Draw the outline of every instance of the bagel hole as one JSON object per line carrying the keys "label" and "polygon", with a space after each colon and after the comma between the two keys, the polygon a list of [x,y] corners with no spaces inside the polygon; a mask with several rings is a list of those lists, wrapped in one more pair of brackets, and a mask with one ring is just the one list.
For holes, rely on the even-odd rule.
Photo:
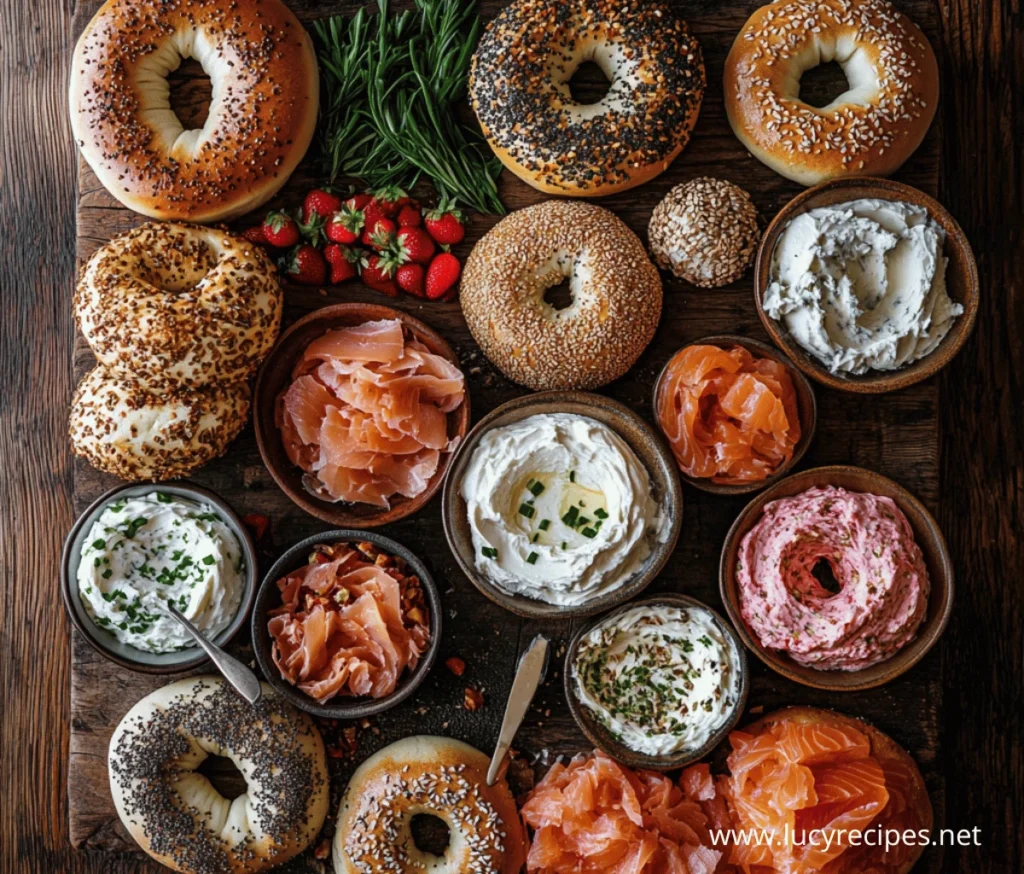
{"label": "bagel hole", "polygon": [[851,85],[841,65],[835,60],[821,63],[805,71],[801,76],[799,86],[799,99],[805,103],[816,108],[820,108],[828,105],[851,89]]}
{"label": "bagel hole", "polygon": [[819,558],[810,571],[821,587],[832,595],[839,594],[842,588],[841,584],[836,577],[834,569],[830,561],[825,558]]}
{"label": "bagel hole", "polygon": [[566,309],[572,305],[574,301],[574,297],[568,277],[560,282],[548,288],[543,295],[543,301],[557,311],[561,311]]}
{"label": "bagel hole", "polygon": [[420,851],[440,857],[445,855],[450,842],[450,829],[446,822],[433,814],[420,813],[412,816],[409,824],[414,844]]}
{"label": "bagel hole", "polygon": [[230,758],[211,754],[200,765],[196,771],[206,777],[217,791],[226,799],[233,800],[247,792],[247,783],[241,772]]}
{"label": "bagel hole", "polygon": [[170,106],[185,130],[202,129],[207,121],[212,98],[212,81],[199,62],[192,58],[185,58],[177,69],[168,75],[169,97]]}
{"label": "bagel hole", "polygon": [[600,66],[592,61],[584,61],[575,70],[568,82],[570,93],[575,102],[585,105],[595,104],[604,99],[611,87],[611,83]]}

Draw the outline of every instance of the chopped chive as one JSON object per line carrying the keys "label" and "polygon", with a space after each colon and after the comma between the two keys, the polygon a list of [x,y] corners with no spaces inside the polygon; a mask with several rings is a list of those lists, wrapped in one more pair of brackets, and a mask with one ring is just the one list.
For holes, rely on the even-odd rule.
{"label": "chopped chive", "polygon": [[535,513],[535,508],[529,504],[524,503],[519,506],[518,513],[528,518],[532,518]]}
{"label": "chopped chive", "polygon": [[172,502],[173,498],[169,494],[162,492],[156,492],[156,496],[157,500],[161,503],[168,503]]}
{"label": "chopped chive", "polygon": [[212,565],[216,563],[216,558],[212,555],[208,555],[202,559],[202,563],[207,566]]}
{"label": "chopped chive", "polygon": [[588,517],[584,516],[578,516],[576,523],[576,527],[580,527],[588,525],[592,521]]}
{"label": "chopped chive", "polygon": [[594,514],[597,518],[602,520],[608,518],[608,514],[603,508],[599,508],[594,510]]}
{"label": "chopped chive", "polygon": [[563,550],[567,548],[567,543],[563,541],[561,544],[561,547]]}
{"label": "chopped chive", "polygon": [[539,530],[544,531],[548,530],[550,523],[550,519],[542,519],[539,524]]}
{"label": "chopped chive", "polygon": [[567,512],[562,518],[563,523],[570,527],[575,527],[576,521],[578,517],[578,510],[575,506],[571,506]]}
{"label": "chopped chive", "polygon": [[582,530],[581,533],[584,537],[591,538],[595,537],[597,533],[597,530],[593,528],[587,527]]}
{"label": "chopped chive", "polygon": [[101,576],[105,579],[108,579],[112,577],[113,573],[111,569],[107,568],[108,569],[104,570]]}
{"label": "chopped chive", "polygon": [[531,539],[531,543],[535,543],[538,541],[539,537],[539,531],[538,533],[534,533]]}
{"label": "chopped chive", "polygon": [[94,549],[102,549],[106,547],[106,541],[103,539],[97,539],[91,544]]}
{"label": "chopped chive", "polygon": [[482,547],[482,554],[488,558],[495,559],[498,557],[498,553],[497,549],[490,547]]}
{"label": "chopped chive", "polygon": [[571,472],[570,470],[569,478],[570,482],[576,483],[575,482],[575,477],[576,475],[574,470],[572,470]]}
{"label": "chopped chive", "polygon": [[533,484],[528,486],[530,492],[535,496],[538,496],[545,491],[545,486],[540,482],[534,482]]}
{"label": "chopped chive", "polygon": [[536,552],[532,552],[527,556],[526,561],[527,563],[532,565],[535,564],[538,558],[538,554]]}

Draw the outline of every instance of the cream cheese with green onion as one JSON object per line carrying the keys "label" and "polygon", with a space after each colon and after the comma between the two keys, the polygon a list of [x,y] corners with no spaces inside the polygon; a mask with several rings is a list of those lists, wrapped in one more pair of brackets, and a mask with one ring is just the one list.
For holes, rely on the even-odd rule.
{"label": "cream cheese with green onion", "polygon": [[558,605],[578,605],[621,586],[642,567],[656,541],[668,537],[669,522],[654,498],[647,468],[619,435],[596,420],[567,414],[540,414],[484,433],[473,452],[460,488],[467,507],[477,569],[505,591]]}
{"label": "cream cheese with green onion", "polygon": [[171,603],[208,636],[216,636],[232,622],[240,606],[245,568],[241,547],[236,536],[213,507],[158,491],[143,496],[117,499],[103,509],[84,540],[77,577],[80,598],[91,620],[122,642],[147,652],[164,653],[195,645],[191,637],[166,610]]}
{"label": "cream cheese with green onion", "polygon": [[572,668],[578,700],[629,749],[652,756],[665,756],[700,748],[731,719],[739,702],[740,679],[740,655],[733,641],[724,635],[711,612],[702,608],[642,605],[626,610],[598,624],[580,641]]}

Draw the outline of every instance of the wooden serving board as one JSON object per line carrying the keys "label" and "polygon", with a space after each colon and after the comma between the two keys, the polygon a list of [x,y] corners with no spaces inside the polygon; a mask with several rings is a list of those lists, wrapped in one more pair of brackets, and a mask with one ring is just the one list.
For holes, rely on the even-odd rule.
{"label": "wooden serving board", "polygon": [[[360,758],[399,737],[417,733],[450,734],[486,750],[492,749],[520,650],[540,631],[565,644],[576,623],[522,620],[484,599],[460,572],[443,538],[439,495],[415,516],[382,530],[417,553],[431,569],[445,600],[444,639],[435,669],[415,698],[358,728],[355,759],[331,759],[335,796]],[[720,176],[744,187],[767,219],[801,189],[752,159],[731,133],[724,112],[721,84],[724,59],[736,34],[758,1],[691,0],[676,5],[701,41],[710,82],[692,142],[667,172],[641,188],[599,201],[622,218],[646,243],[646,227],[652,209],[672,186],[700,175]],[[838,393],[815,385],[819,407],[817,436],[802,466],[852,462],[900,481],[934,510],[940,494],[938,470],[938,385],[932,380],[894,394],[877,397]],[[138,850],[120,824],[109,793],[106,759],[109,737],[122,716],[142,696],[169,681],[112,666],[76,632],[73,646],[71,736],[68,787],[71,840],[75,846],[117,852]],[[936,763],[941,696],[940,659],[937,650],[903,677],[882,688],[839,696],[804,688],[771,673],[752,657],[751,715],[792,704],[832,707],[875,723],[913,753],[926,776],[940,823],[944,791]],[[708,334],[732,332],[767,340],[755,313],[750,273],[727,289],[705,292],[666,275],[664,313],[655,339],[628,375],[602,390],[651,419],[650,399],[655,375],[679,346]],[[276,554],[301,538],[329,527],[300,510],[279,490],[263,467],[250,426],[221,457],[192,478],[223,496],[241,514],[260,512],[270,516],[273,546],[264,557],[264,571]],[[718,607],[718,561],[724,535],[746,500],[714,496],[686,487],[683,529],[675,554],[649,591],[682,591]],[[416,315],[453,343],[467,375],[475,420],[525,390],[505,380],[478,351],[466,328],[458,303],[436,304],[403,297],[393,304]],[[588,748],[568,712],[562,691],[563,664],[556,658],[515,745],[540,772],[558,754],[572,754]],[[77,254],[81,261],[114,235],[145,221],[112,198],[82,162],[79,175]],[[352,284],[324,290],[287,287],[285,323],[325,304],[350,300],[393,303],[364,288]],[[935,128],[897,177],[934,195],[938,184],[940,132]],[[76,458],[74,473],[76,513],[117,482]],[[937,46],[938,14],[931,0],[897,1]],[[537,202],[544,197],[506,173],[500,191],[509,211]],[[303,0],[291,4],[302,20],[358,9],[356,4]],[[270,206],[294,207],[314,181],[306,164]],[[186,72],[177,73],[182,116],[202,100],[205,88]],[[476,216],[458,253],[462,258],[497,218]],[[74,33],[79,34],[101,3],[87,0],[76,6]],[[78,376],[92,367],[92,355],[79,335],[73,352]],[[467,684],[484,691],[484,708],[470,713],[461,706]],[[466,660],[466,676],[457,679],[443,665],[453,654]],[[482,13],[487,20],[502,8],[503,0],[482,0]],[[930,850],[919,870],[938,870],[938,853]],[[333,744],[342,726],[323,726],[327,744]]]}

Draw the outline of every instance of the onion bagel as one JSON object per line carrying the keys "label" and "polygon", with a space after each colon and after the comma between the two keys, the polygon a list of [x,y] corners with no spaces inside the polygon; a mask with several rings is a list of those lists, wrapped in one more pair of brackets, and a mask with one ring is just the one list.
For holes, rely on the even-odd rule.
{"label": "onion bagel", "polygon": [[[317,118],[319,81],[316,58],[311,39],[290,10],[279,0],[171,0],[155,4],[146,0],[107,0],[84,30],[73,55],[69,92],[72,131],[86,161],[109,192],[127,207],[154,218],[202,222],[227,221],[255,208],[277,193],[306,152]],[[189,56],[200,62],[212,83],[212,96],[206,123],[201,129],[185,130],[170,105],[167,75]]]}
{"label": "onion bagel", "polygon": [[[466,262],[460,293],[463,312],[472,335],[490,360],[510,379],[537,390],[597,388],[619,377],[632,366],[653,337],[661,314],[662,288],[660,277],[636,235],[611,212],[595,205],[571,201],[549,201],[517,211],[503,219],[477,243]],[[558,310],[544,299],[548,289],[567,279],[573,303]]]}
{"label": "onion bagel", "polygon": [[277,338],[282,314],[282,294],[274,267],[260,247],[224,231],[180,223],[148,223],[118,236],[103,246],[90,258],[77,288],[74,301],[76,318],[83,334],[99,361],[113,374],[144,384],[148,382],[194,386],[220,381],[239,381],[252,375]]}
{"label": "onion bagel", "polygon": [[[145,852],[162,864],[185,874],[240,872],[254,874],[286,861],[306,848],[319,832],[328,811],[329,791],[324,744],[312,721],[279,697],[269,685],[263,684],[263,698],[251,706],[218,676],[198,676],[176,681],[145,696],[123,718],[111,738],[108,759],[111,791],[121,822]],[[230,757],[247,781],[247,792],[232,801],[223,797],[197,769],[209,755]]]}
{"label": "onion bagel", "polygon": [[[341,803],[333,847],[333,859],[335,874],[465,874],[519,874],[525,860],[525,838],[513,798],[504,780],[488,787],[486,777],[489,761],[483,753],[455,739],[415,735],[392,744],[367,759],[353,774]],[[420,814],[432,815],[446,822],[451,840],[443,857],[435,856],[416,847],[410,828],[411,817]]]}
{"label": "onion bagel", "polygon": [[72,399],[69,428],[72,450],[100,470],[130,481],[168,480],[184,477],[214,458],[222,455],[247,421],[251,392],[247,382],[225,383],[191,390],[174,387],[144,386],[132,379],[112,376],[100,365],[83,377]]}
{"label": "onion bagel", "polygon": [[[889,175],[899,168],[921,143],[934,116],[939,92],[937,61],[932,48],[917,26],[885,0],[780,0],[755,11],[738,35],[726,60],[724,80],[726,110],[733,131],[753,155],[781,175],[808,186],[842,175]],[[835,60],[841,65],[851,87],[825,107],[816,108],[799,99],[801,74],[818,65]]]}
{"label": "onion bagel", "polygon": [[[687,25],[664,4],[650,0],[515,0],[488,25],[471,64],[470,93],[474,109],[493,150],[508,169],[532,186],[546,193],[582,197],[604,196],[642,184],[665,170],[687,143],[699,114],[706,78],[700,47]],[[595,104],[579,104],[571,95],[569,81],[582,62],[596,62],[611,83],[607,94]]]}

